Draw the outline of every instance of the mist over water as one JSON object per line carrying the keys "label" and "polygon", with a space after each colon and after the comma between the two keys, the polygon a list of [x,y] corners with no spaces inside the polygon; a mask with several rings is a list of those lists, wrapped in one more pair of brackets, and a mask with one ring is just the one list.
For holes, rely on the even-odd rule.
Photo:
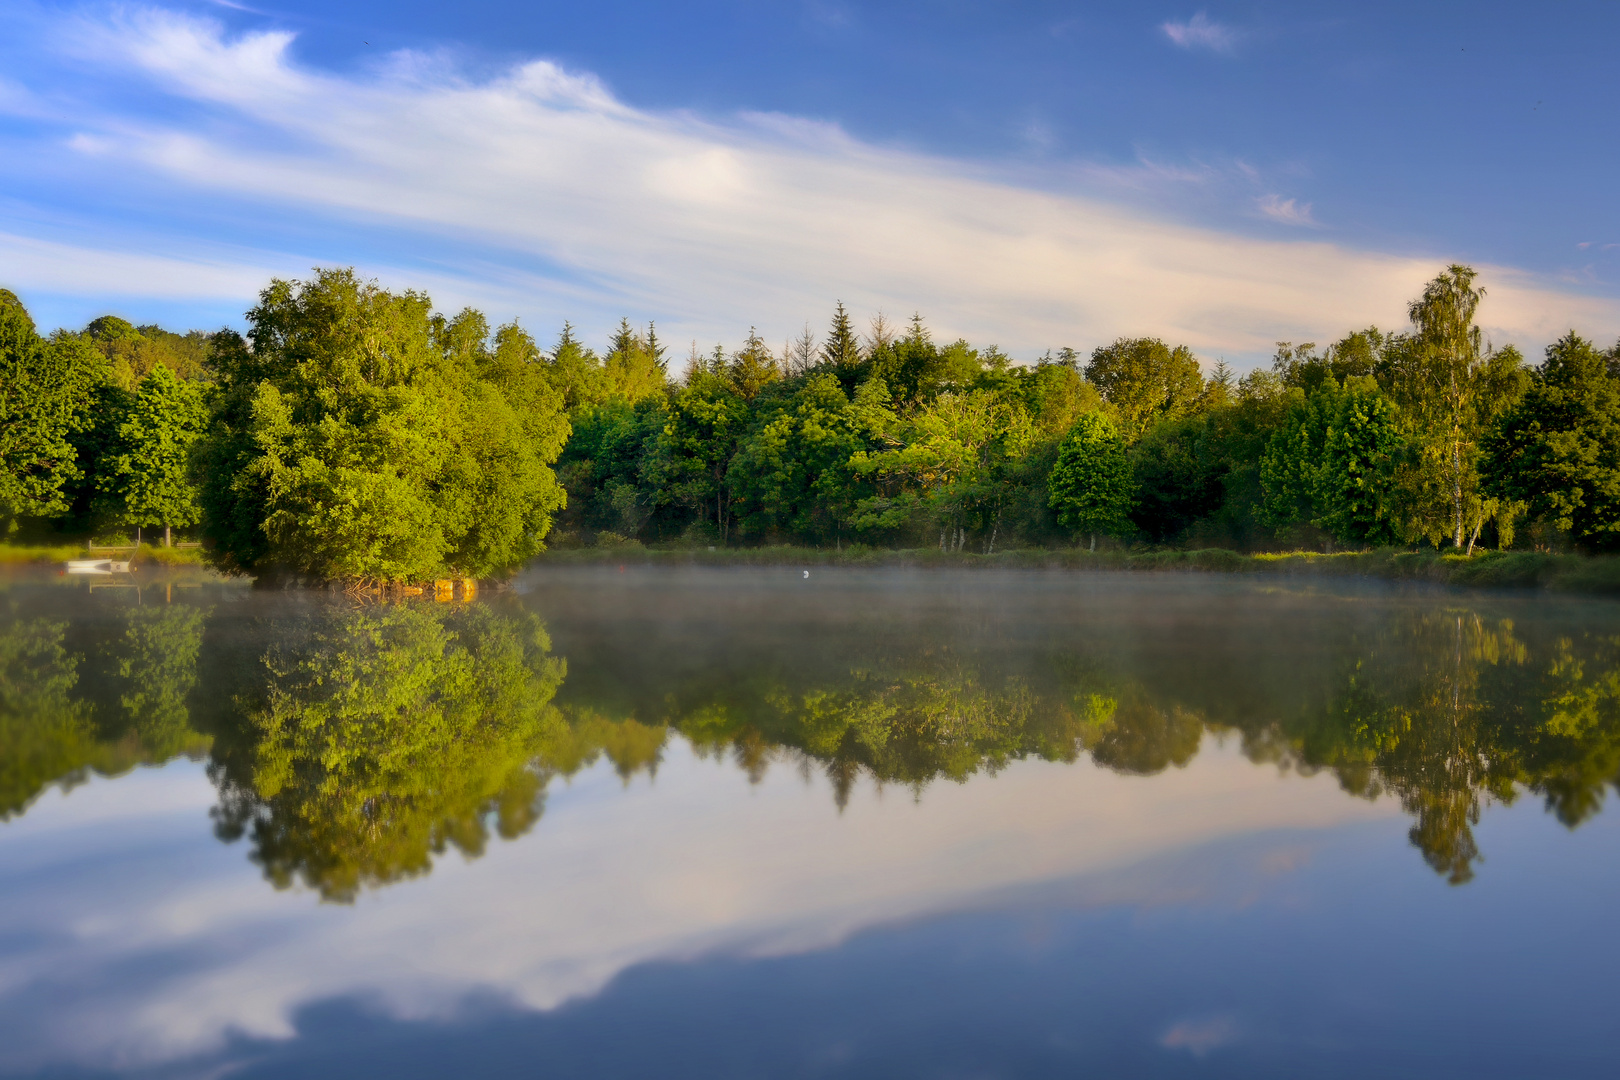
{"label": "mist over water", "polygon": [[180,576],[112,590],[14,574],[0,597],[0,1074],[77,1069],[88,1075],[533,1075],[645,1075],[1272,1074],[1505,1075],[1603,1060],[1606,973],[1619,958],[1600,903],[1620,883],[1608,793],[1620,771],[1620,608],[1577,598],[1195,575],[539,566],[473,604],[371,603]]}

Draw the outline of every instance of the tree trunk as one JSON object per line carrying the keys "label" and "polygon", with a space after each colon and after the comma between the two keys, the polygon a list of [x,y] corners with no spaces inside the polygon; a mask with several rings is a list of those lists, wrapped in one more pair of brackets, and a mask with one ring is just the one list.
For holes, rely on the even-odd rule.
{"label": "tree trunk", "polygon": [[164,527],[164,547],[169,548],[172,546],[171,541],[171,527],[166,523]]}
{"label": "tree trunk", "polygon": [[1093,554],[1096,550],[1096,534],[1094,532],[1090,534],[1090,550]]}
{"label": "tree trunk", "polygon": [[1454,506],[1455,528],[1454,547],[1461,548],[1464,528],[1463,521],[1463,507],[1460,465],[1460,440],[1454,437],[1452,450],[1453,488],[1452,494]]}

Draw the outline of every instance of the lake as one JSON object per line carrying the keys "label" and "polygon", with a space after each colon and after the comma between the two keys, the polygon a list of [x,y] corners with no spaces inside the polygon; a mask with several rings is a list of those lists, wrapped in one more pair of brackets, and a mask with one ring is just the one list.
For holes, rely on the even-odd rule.
{"label": "lake", "polygon": [[1206,575],[541,566],[466,604],[261,591],[199,575],[142,570],[140,589],[11,570],[0,594],[0,1075],[65,1077],[532,1077],[1563,1076],[1612,1068],[1620,832],[1605,806],[1620,770],[1620,603],[1560,596]]}

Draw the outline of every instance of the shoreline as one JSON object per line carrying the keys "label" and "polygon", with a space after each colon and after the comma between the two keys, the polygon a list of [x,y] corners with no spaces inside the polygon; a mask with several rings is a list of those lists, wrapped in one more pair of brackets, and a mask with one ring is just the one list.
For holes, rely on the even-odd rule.
{"label": "shoreline", "polygon": [[38,565],[64,562],[75,559],[107,558],[116,553],[118,558],[136,562],[156,563],[166,565],[192,565],[203,567],[208,565],[206,553],[202,547],[174,547],[166,548],[143,543],[138,546],[97,545],[93,550],[86,543],[18,544],[0,543],[0,565]]}
{"label": "shoreline", "polygon": [[1225,549],[1138,552],[1073,549],[1017,549],[991,555],[923,549],[854,548],[838,551],[790,546],[739,548],[646,547],[637,543],[604,547],[553,549],[532,560],[525,569],[556,565],[634,564],[639,565],[1061,569],[1091,571],[1232,573],[1303,577],[1358,577],[1382,580],[1422,582],[1474,588],[1517,588],[1600,595],[1620,595],[1620,556],[1561,555],[1537,552],[1490,551],[1468,556],[1389,549],[1329,554],[1302,552],[1248,555]]}
{"label": "shoreline", "polygon": [[[628,564],[643,566],[755,566],[880,568],[1049,569],[1084,571],[1258,574],[1285,577],[1357,578],[1428,583],[1469,588],[1535,589],[1574,594],[1620,596],[1620,556],[1593,556],[1520,551],[1484,551],[1471,556],[1393,549],[1327,554],[1311,552],[1244,554],[1227,549],[1142,551],[1028,548],[995,553],[944,552],[931,548],[906,549],[850,548],[843,551],[783,545],[742,548],[652,547],[633,543],[600,547],[551,549],[513,573],[557,566]],[[45,565],[98,555],[82,544],[14,545],[0,543],[0,566]],[[211,568],[203,548],[168,549],[143,545],[131,557],[133,561],[168,567]],[[499,588],[499,577],[487,583]]]}

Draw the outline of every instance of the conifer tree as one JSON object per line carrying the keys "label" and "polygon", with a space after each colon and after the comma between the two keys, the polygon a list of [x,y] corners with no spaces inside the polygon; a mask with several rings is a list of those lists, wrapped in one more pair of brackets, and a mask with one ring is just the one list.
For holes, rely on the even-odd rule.
{"label": "conifer tree", "polygon": [[733,355],[726,371],[728,381],[737,394],[745,400],[753,400],[764,386],[780,378],[781,372],[776,358],[755,328],[751,327],[744,347]]}
{"label": "conifer tree", "polygon": [[822,362],[840,381],[847,393],[852,391],[859,378],[861,355],[858,337],[843,303],[839,300],[828,334],[821,347]]}

